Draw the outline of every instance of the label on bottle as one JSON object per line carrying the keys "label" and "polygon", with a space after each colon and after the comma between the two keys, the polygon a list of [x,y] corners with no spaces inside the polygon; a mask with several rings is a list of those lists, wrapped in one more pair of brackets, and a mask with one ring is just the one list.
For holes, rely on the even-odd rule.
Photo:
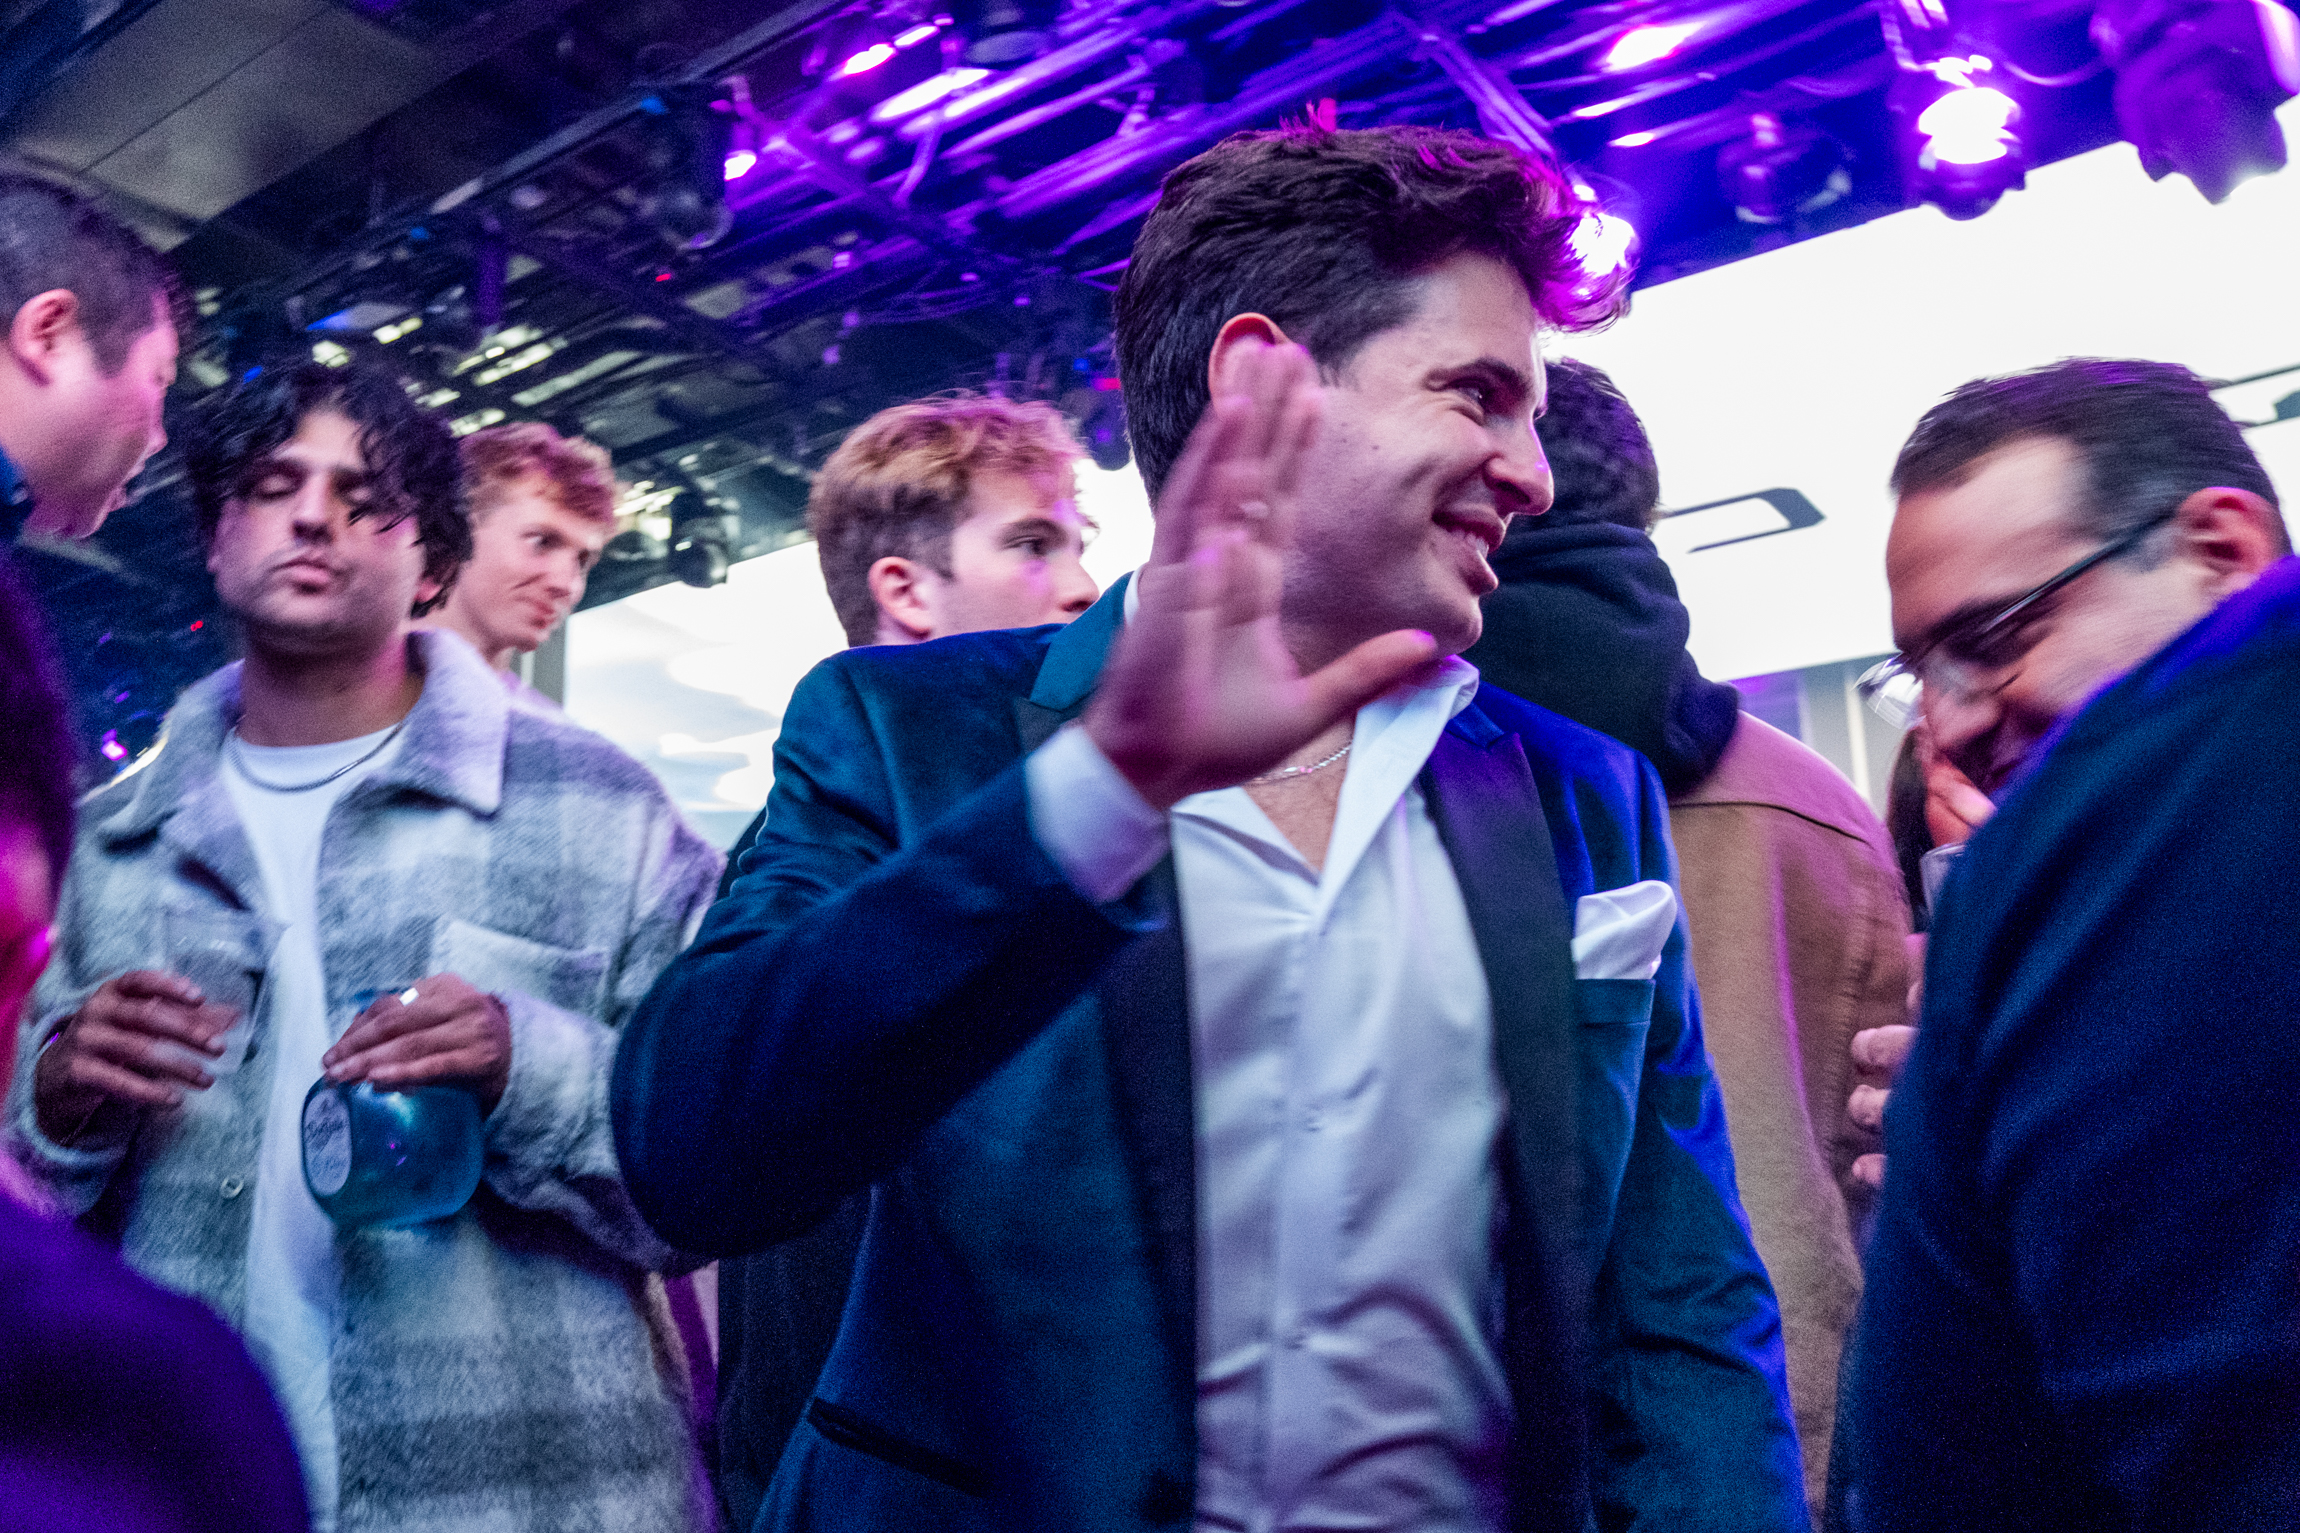
{"label": "label on bottle", "polygon": [[351,1162],[351,1126],[347,1109],[337,1091],[324,1091],[308,1100],[302,1116],[303,1159],[306,1181],[315,1197],[330,1197],[340,1191],[348,1179]]}

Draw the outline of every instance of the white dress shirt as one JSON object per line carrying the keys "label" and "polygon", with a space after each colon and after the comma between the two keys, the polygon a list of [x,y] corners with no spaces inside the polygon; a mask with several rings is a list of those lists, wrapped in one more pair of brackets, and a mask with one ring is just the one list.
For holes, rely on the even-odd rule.
{"label": "white dress shirt", "polygon": [[1145,804],[1078,727],[1061,730],[1027,764],[1034,831],[1078,889],[1099,901],[1117,897],[1172,847],[1189,968],[1198,1142],[1198,1528],[1257,1532],[1378,1529],[1401,1533],[1468,1533],[1502,1526],[1509,1403],[1494,1332],[1496,1153],[1506,1106],[1494,1065],[1490,997],[1460,888],[1415,781],[1447,723],[1475,694],[1476,670],[1450,659],[1427,685],[1399,689],[1360,711],[1323,872],[1314,872],[1241,788],[1195,795],[1162,816]]}
{"label": "white dress shirt", "polygon": [[[234,738],[225,751],[224,783],[255,855],[269,911],[285,925],[266,977],[273,1073],[252,1208],[243,1333],[280,1401],[302,1458],[315,1533],[333,1533],[338,1514],[338,1457],[330,1364],[340,1280],[333,1225],[313,1198],[302,1176],[300,1123],[304,1097],[322,1072],[320,1061],[332,1038],[316,906],[318,865],[325,822],[338,800],[393,759],[397,747],[388,730],[344,741],[306,747],[254,747]],[[263,783],[311,783],[344,766],[354,766],[343,777],[297,792],[279,792]]]}

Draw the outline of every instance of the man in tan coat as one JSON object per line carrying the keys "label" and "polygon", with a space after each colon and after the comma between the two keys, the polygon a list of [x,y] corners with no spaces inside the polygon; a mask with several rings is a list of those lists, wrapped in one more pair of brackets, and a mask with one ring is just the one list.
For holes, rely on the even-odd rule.
{"label": "man in tan coat", "polygon": [[1903,1021],[1909,912],[1889,840],[1872,810],[1848,781],[1813,750],[1740,710],[1732,688],[1702,678],[1684,647],[1690,619],[1647,532],[1659,512],[1659,484],[1652,451],[1636,414],[1599,369],[1565,359],[1549,366],[1549,411],[1537,426],[1557,483],[1549,513],[1518,519],[1492,564],[1503,585],[1485,600],[1485,637],[1465,654],[1489,682],[1611,735],[1648,756],[1667,785],[1708,1049],[1723,1093],[1742,1199],[1781,1304],[1792,1396],[1812,1507],[1820,1513],[1835,1407],[1839,1357],[1861,1293],[1857,1235],[1873,1192],[1852,1176],[1852,1160],[1871,1145],[1846,1116],[1853,1033]]}

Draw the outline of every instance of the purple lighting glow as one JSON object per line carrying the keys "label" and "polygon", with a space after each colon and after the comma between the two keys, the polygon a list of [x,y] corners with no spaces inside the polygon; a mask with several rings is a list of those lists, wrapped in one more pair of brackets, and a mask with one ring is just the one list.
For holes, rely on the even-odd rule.
{"label": "purple lighting glow", "polygon": [[897,51],[895,44],[881,41],[849,57],[840,67],[837,73],[840,78],[852,77],[879,67],[894,57]]}
{"label": "purple lighting glow", "polygon": [[746,147],[738,147],[728,153],[724,161],[724,179],[730,182],[740,179],[756,167],[759,157],[755,151]]}
{"label": "purple lighting glow", "polygon": [[1629,263],[1638,233],[1627,220],[1593,208],[1581,217],[1569,238],[1570,248],[1583,269],[1593,278],[1605,278]]}
{"label": "purple lighting glow", "polygon": [[1946,61],[1934,68],[1951,88],[1925,108],[1916,120],[1916,130],[1927,137],[1926,153],[1937,163],[1966,166],[1990,163],[2011,154],[2014,142],[2010,127],[2019,114],[2019,105],[1999,89],[1974,83],[1975,75],[1992,67],[1989,60],[1978,58]]}
{"label": "purple lighting glow", "polygon": [[1640,25],[1626,32],[1602,58],[1598,67],[1610,73],[1637,69],[1670,56],[1702,26],[1700,21],[1664,25]]}

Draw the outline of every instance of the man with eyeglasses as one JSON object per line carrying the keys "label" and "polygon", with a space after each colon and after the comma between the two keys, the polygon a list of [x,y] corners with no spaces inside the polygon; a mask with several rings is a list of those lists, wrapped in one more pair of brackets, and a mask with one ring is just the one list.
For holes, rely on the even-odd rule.
{"label": "man with eyeglasses", "polygon": [[1836,1511],[1854,1532],[2053,1528],[2155,1530],[2300,1526],[2300,1121],[2288,1085],[2300,1071],[2300,936],[2289,838],[2300,823],[2300,575],[2269,478],[2200,378],[2165,363],[2081,360],[1964,386],[1926,415],[1899,458],[1887,561],[1896,634],[1935,748],[1999,805],[1960,861],[1936,913],[1919,1032],[1886,1125],[1890,1159],[1840,1428]]}

